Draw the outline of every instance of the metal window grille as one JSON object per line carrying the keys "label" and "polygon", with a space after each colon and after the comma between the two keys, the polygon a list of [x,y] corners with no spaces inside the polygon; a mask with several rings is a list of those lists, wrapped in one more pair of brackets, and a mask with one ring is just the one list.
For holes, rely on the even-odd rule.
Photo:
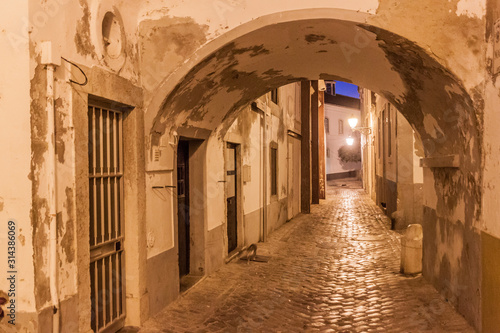
{"label": "metal window grille", "polygon": [[89,144],[88,148],[89,158],[89,196],[90,218],[90,265],[91,287],[91,326],[95,333],[115,331],[123,325],[125,315],[123,273],[124,252],[123,247],[123,157],[123,116],[122,112],[89,104],[88,110]]}

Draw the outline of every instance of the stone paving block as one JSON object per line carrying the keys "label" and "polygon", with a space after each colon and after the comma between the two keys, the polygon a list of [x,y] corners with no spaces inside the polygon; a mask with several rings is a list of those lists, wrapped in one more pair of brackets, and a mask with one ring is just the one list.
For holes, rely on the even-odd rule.
{"label": "stone paving block", "polygon": [[225,265],[211,276],[202,281],[156,316],[150,319],[141,329],[140,333],[167,332],[333,332],[475,332],[422,276],[408,277],[399,274],[400,254],[400,234],[390,230],[390,221],[362,190],[354,188],[329,187],[327,199],[313,206],[309,215],[300,215],[284,225],[270,236],[268,242],[259,244],[258,248],[259,254],[272,257],[268,263],[244,262],[237,260]]}

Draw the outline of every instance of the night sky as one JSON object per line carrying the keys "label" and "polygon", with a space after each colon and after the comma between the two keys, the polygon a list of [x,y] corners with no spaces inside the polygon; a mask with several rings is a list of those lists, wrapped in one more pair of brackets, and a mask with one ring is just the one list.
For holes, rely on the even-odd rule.
{"label": "night sky", "polygon": [[352,84],[340,81],[336,81],[335,89],[336,93],[337,94],[351,97],[356,98],[360,98],[357,85]]}

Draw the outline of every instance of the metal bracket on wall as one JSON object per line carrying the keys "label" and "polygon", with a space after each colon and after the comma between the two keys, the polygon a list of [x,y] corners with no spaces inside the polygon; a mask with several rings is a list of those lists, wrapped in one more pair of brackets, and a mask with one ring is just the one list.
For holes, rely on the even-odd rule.
{"label": "metal bracket on wall", "polygon": [[430,168],[459,168],[460,166],[460,156],[458,155],[446,155],[444,156],[439,156],[422,158],[420,161],[420,165],[421,167]]}
{"label": "metal bracket on wall", "polygon": [[287,133],[290,136],[298,139],[301,140],[302,138],[301,134],[298,133],[292,130],[288,130]]}

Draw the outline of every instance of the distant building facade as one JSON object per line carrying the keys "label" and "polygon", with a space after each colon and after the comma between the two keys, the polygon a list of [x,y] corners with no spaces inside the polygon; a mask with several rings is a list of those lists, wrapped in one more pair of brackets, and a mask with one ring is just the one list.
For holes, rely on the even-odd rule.
{"label": "distant building facade", "polygon": [[344,163],[339,159],[338,150],[343,146],[347,145],[346,140],[349,136],[355,139],[354,145],[359,145],[360,135],[353,131],[349,125],[348,118],[355,117],[360,119],[361,115],[360,106],[360,100],[356,98],[336,94],[331,82],[327,81],[326,84],[327,89],[324,94],[325,108],[325,116],[324,120],[325,124],[326,158],[325,157],[327,180],[349,177],[354,177],[358,175],[362,168],[361,162],[352,162]]}

